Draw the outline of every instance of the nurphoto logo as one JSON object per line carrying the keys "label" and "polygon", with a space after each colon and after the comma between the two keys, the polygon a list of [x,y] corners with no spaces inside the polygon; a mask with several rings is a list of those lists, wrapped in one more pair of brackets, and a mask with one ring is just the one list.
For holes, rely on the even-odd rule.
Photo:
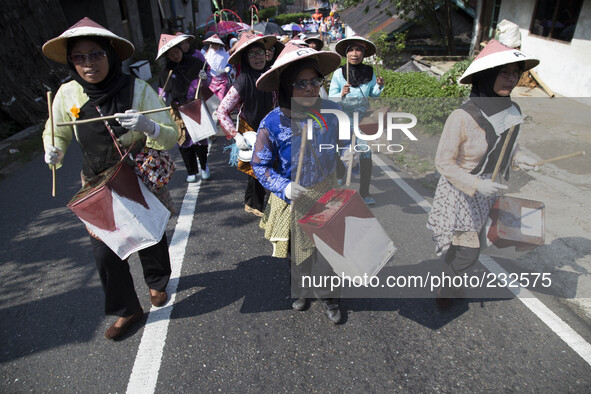
{"label": "nurphoto logo", "polygon": [[[321,109],[320,112],[307,113],[310,117],[307,122],[307,140],[313,140],[313,122],[317,123],[321,129],[328,129],[327,123],[322,114],[331,114],[335,115],[338,121],[338,139],[345,141],[352,140],[352,137],[366,141],[376,141],[381,138],[385,131],[387,141],[392,141],[393,137],[394,131],[401,131],[412,141],[418,140],[409,129],[417,125],[417,118],[412,114],[404,112],[378,112],[374,123],[367,123],[360,125],[359,116],[359,112],[354,112],[352,122],[348,114],[341,110],[335,109]],[[404,147],[400,144],[388,143],[389,144],[379,143],[363,143],[361,144],[353,143],[348,146],[336,146],[333,144],[319,144],[319,151],[328,150],[366,152],[375,147],[376,152],[385,151],[392,153],[398,153],[403,151]],[[372,133],[364,133],[363,129],[367,130],[367,128],[372,128]]]}

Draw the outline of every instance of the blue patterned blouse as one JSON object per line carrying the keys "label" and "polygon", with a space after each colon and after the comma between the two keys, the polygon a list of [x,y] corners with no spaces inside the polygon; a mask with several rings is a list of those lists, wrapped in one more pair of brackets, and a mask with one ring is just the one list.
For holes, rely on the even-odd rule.
{"label": "blue patterned blouse", "polygon": [[[317,113],[300,120],[293,120],[284,114],[281,108],[277,107],[264,118],[259,127],[251,165],[258,180],[263,186],[284,200],[289,201],[285,196],[285,189],[291,181],[295,181],[295,177],[301,142],[301,132],[310,118],[313,128],[313,139],[307,142],[303,163],[300,184],[305,187],[311,186],[322,182],[336,169],[337,145],[342,152],[351,140],[338,140],[338,121],[336,116],[332,114],[323,114],[321,119]],[[339,105],[329,100],[322,100],[322,109],[341,109]]]}

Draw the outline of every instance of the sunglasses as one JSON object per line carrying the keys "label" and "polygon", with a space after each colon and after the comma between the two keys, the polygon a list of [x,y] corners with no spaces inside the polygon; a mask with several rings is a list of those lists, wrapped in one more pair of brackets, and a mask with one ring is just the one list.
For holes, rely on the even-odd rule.
{"label": "sunglasses", "polygon": [[323,78],[314,78],[310,80],[300,80],[293,83],[292,85],[294,89],[306,89],[309,84],[313,87],[320,87],[322,84],[324,80]]}
{"label": "sunglasses", "polygon": [[248,58],[253,58],[258,56],[262,56],[266,54],[266,51],[263,49],[259,49],[255,50],[252,50],[248,52]]}
{"label": "sunglasses", "polygon": [[106,51],[102,50],[97,51],[86,54],[79,54],[69,55],[68,58],[71,63],[75,65],[80,65],[84,64],[95,63],[102,59],[102,58],[107,56]]}

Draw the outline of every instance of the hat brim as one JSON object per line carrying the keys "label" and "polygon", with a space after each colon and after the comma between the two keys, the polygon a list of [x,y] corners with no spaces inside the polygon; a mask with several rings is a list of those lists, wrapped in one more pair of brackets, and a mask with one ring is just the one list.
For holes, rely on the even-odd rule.
{"label": "hat brim", "polygon": [[334,71],[340,66],[341,60],[341,56],[332,51],[317,51],[311,48],[304,47],[297,51],[294,51],[278,59],[272,67],[272,68],[259,77],[256,83],[257,88],[262,91],[275,91],[279,90],[279,82],[281,73],[292,63],[305,59],[316,59],[318,63],[318,70],[324,77]]}
{"label": "hat brim", "polygon": [[203,41],[203,43],[211,44],[215,44],[225,46],[224,42],[220,39],[214,39],[210,38],[208,39]]}
{"label": "hat brim", "polygon": [[485,70],[508,64],[524,62],[525,66],[523,71],[526,71],[535,67],[541,62],[537,59],[533,58],[516,49],[515,50],[498,52],[483,57],[479,59],[475,59],[466,70],[460,79],[459,82],[463,84],[471,84],[474,75]]}
{"label": "hat brim", "polygon": [[366,39],[359,37],[352,37],[350,38],[343,39],[338,42],[335,47],[335,51],[341,56],[346,57],[346,50],[349,45],[356,43],[361,43],[365,48],[364,57],[368,57],[373,56],[376,52],[376,48],[374,44],[370,41]]}
{"label": "hat brim", "polygon": [[186,35],[179,35],[169,41],[164,45],[159,48],[157,55],[155,59],[156,60],[160,59],[166,52],[182,42],[188,39],[190,40],[192,36]]}
{"label": "hat brim", "polygon": [[307,43],[316,42],[316,43],[318,47],[316,50],[321,50],[324,46],[324,41],[319,38],[313,37],[303,40]]}
{"label": "hat brim", "polygon": [[[242,52],[247,49],[247,47],[255,43],[260,43],[267,49],[271,48],[275,43],[278,39],[273,35],[268,35],[264,36],[258,36],[250,39],[241,44],[240,47],[236,48],[228,59],[228,63],[236,65],[241,63]],[[240,43],[238,42],[236,45]]]}
{"label": "hat brim", "polygon": [[86,26],[67,30],[59,36],[48,41],[42,46],[42,51],[46,57],[59,63],[63,64],[67,64],[67,42],[69,38],[90,37],[101,37],[109,39],[121,61],[127,60],[133,56],[135,49],[134,45],[129,41],[112,33],[109,30]]}

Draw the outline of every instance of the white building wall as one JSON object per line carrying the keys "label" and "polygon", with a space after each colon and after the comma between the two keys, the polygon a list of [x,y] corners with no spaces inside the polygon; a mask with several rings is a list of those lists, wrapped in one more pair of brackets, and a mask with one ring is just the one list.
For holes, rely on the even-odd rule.
{"label": "white building wall", "polygon": [[540,64],[534,69],[547,86],[558,94],[569,97],[591,97],[591,0],[585,0],[578,20],[574,36],[570,43],[546,38],[530,34],[529,31],[536,0],[502,0],[499,17],[499,21],[506,19],[519,25],[521,33],[522,49],[527,54],[540,59]]}

